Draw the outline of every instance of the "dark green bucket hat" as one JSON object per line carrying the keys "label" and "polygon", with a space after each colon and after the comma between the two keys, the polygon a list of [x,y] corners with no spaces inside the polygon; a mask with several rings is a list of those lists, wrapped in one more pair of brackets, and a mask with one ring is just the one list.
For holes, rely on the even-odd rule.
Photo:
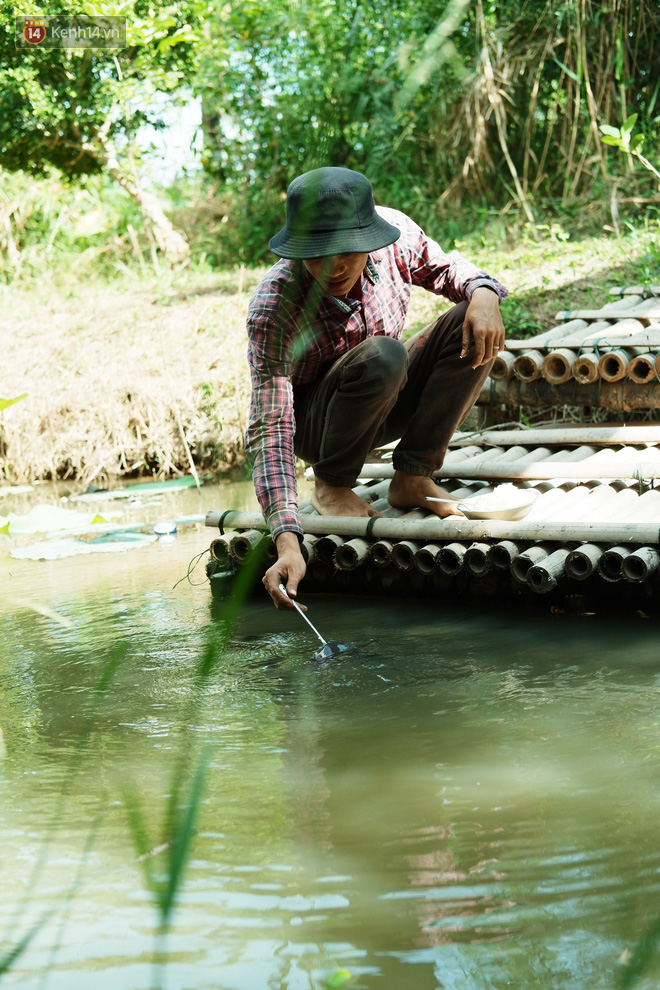
{"label": "dark green bucket hat", "polygon": [[376,213],[371,182],[361,173],[341,167],[323,167],[305,173],[293,180],[287,189],[286,212],[286,225],[269,242],[270,250],[280,257],[288,259],[308,259],[348,253],[368,253],[391,244],[399,238],[401,231]]}

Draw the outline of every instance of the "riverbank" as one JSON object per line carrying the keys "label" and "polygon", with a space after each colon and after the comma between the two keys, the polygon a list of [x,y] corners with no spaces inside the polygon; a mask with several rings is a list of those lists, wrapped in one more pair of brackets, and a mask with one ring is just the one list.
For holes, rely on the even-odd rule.
{"label": "riverbank", "polygon": [[[0,415],[0,468],[5,480],[16,484],[41,479],[62,479],[101,486],[126,476],[170,477],[191,471],[191,459],[199,471],[216,474],[240,470],[244,459],[242,440],[249,401],[245,325],[248,301],[264,269],[217,272],[199,270],[149,277],[138,276],[127,268],[111,283],[78,282],[70,273],[46,273],[42,280],[0,287],[2,363],[0,367],[0,397],[27,395]],[[601,237],[572,242],[558,229],[548,231],[547,240],[518,244],[514,249],[466,242],[458,249],[499,277],[512,291],[503,314],[509,335],[521,337],[551,325],[558,309],[601,304],[610,286],[656,280],[659,258],[656,229],[649,225],[622,238]],[[416,289],[407,324],[410,334],[430,322],[447,303]]]}

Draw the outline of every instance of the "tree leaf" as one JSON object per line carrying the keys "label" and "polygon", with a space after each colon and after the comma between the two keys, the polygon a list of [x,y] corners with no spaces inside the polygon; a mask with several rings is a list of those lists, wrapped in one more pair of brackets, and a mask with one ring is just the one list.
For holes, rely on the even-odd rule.
{"label": "tree leaf", "polygon": [[638,114],[636,113],[629,116],[624,122],[621,127],[621,131],[624,132],[631,133],[633,129],[638,118]]}
{"label": "tree leaf", "polygon": [[600,127],[601,132],[606,135],[619,138],[620,136],[620,129],[607,124],[601,124]]}
{"label": "tree leaf", "polygon": [[620,138],[621,137],[608,135],[603,135],[601,139],[604,144],[610,145],[618,147],[624,147]]}

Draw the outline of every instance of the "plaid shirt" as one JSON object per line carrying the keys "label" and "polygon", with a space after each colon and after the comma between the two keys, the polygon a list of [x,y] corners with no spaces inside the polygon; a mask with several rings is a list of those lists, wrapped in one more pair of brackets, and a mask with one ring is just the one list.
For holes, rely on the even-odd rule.
{"label": "plaid shirt", "polygon": [[282,532],[303,533],[298,513],[293,439],[295,432],[292,387],[307,384],[319,378],[333,361],[369,337],[383,334],[400,340],[414,284],[457,303],[469,299],[478,286],[489,286],[504,300],[508,292],[501,284],[455,252],[448,255],[411,220],[399,211],[378,207],[377,212],[402,232],[396,243],[370,254],[362,278],[362,299],[337,298],[325,293],[300,261],[281,259],[266,273],[250,301],[247,321],[249,362],[252,384],[252,396],[245,448],[254,460],[254,480],[257,497],[274,539]]}

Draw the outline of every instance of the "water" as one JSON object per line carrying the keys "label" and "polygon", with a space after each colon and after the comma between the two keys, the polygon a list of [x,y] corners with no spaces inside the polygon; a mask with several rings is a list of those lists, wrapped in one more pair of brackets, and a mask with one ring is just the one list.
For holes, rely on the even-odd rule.
{"label": "water", "polygon": [[[3,978],[6,986],[85,990],[312,988],[343,969],[353,974],[349,987],[466,990],[498,988],[615,988],[621,953],[633,947],[660,914],[658,827],[660,804],[660,666],[656,624],[647,619],[566,618],[427,602],[329,598],[309,600],[311,618],[327,638],[355,642],[359,655],[318,666],[311,658],[318,642],[297,615],[277,613],[266,598],[247,603],[205,691],[195,693],[195,673],[210,630],[220,626],[201,568],[174,590],[190,559],[208,544],[210,532],[200,528],[130,553],[42,562],[0,560],[3,590],[12,594],[0,607],[0,830],[0,939],[6,949],[44,918],[43,926]],[[126,805],[132,792],[143,806],[151,847],[157,847],[178,756],[186,746],[195,758],[208,742],[210,763],[191,856],[168,938],[157,944],[158,916],[128,824]],[[180,494],[145,512],[161,518],[234,505],[252,508],[247,488]],[[127,649],[95,717],[91,699],[94,685],[119,642]],[[658,987],[660,953],[654,954],[638,988]],[[70,626],[29,610],[29,601],[49,607]],[[167,855],[157,852],[150,860],[162,875]]]}

